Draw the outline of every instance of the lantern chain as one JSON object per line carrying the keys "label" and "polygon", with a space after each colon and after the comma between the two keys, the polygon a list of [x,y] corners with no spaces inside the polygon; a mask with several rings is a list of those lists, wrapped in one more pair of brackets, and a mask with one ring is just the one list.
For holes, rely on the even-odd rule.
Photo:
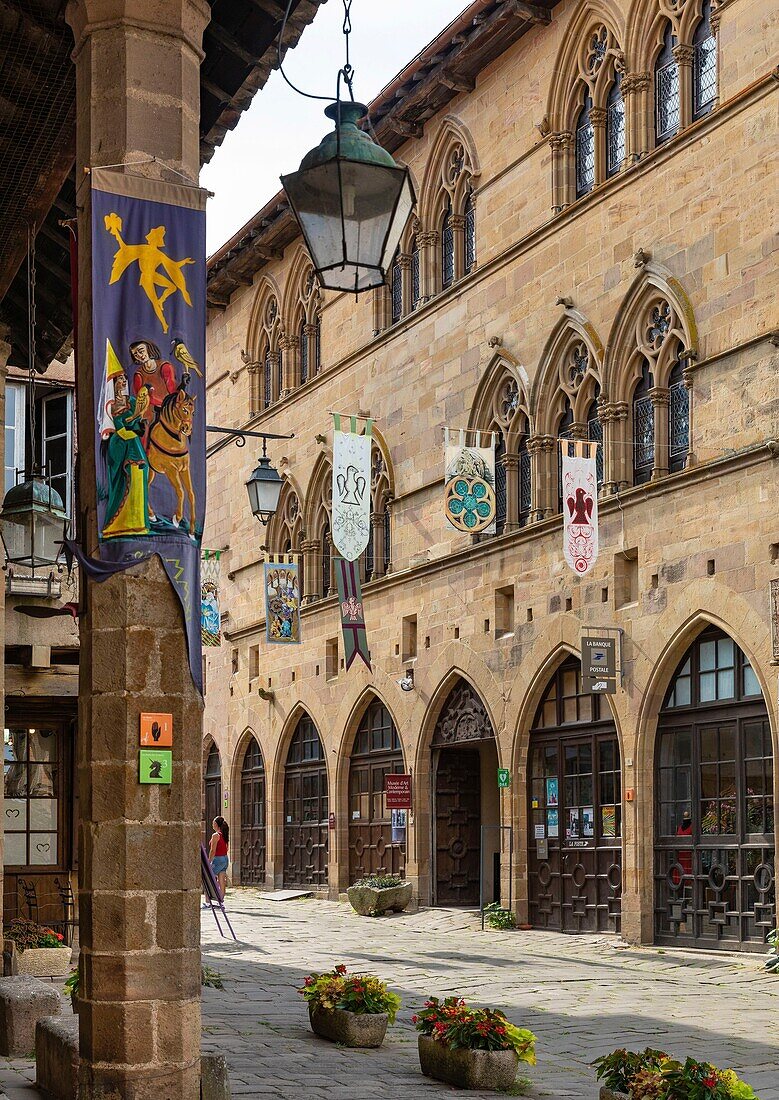
{"label": "lantern chain", "polygon": [[[350,62],[350,48],[349,37],[352,31],[351,14],[351,8],[353,0],[343,0],[344,8],[344,17],[342,28],[346,45],[344,66],[338,71],[338,88],[342,77],[348,88],[352,101],[354,101],[353,88],[354,70]],[[287,23],[295,0],[288,0],[279,33],[277,51],[279,72],[286,83],[293,90],[304,97],[321,101],[332,102],[332,96],[325,96],[309,93],[296,86],[288,77],[284,71],[282,60],[282,47]],[[340,91],[336,92],[336,99],[340,100]]]}
{"label": "lantern chain", "polygon": [[28,226],[28,380],[28,415],[30,438],[31,467],[34,473],[35,468],[36,446],[36,422],[34,392],[34,385],[36,350],[36,233],[32,226]]}

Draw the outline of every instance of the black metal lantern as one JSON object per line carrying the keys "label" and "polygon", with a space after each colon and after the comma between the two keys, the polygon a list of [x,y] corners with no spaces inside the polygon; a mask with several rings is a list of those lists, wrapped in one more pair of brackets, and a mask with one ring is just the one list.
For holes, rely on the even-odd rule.
{"label": "black metal lantern", "polygon": [[272,464],[264,452],[246,484],[252,514],[265,526],[277,509],[283,481],[278,472]]}
{"label": "black metal lantern", "polygon": [[368,112],[361,103],[336,101],[325,110],[325,115],[334,121],[335,129],[304,157],[298,171],[280,178],[302,233],[321,285],[326,288],[357,293],[375,288],[385,282],[404,229],[416,200],[408,169],[398,166],[391,156],[356,125]]}
{"label": "black metal lantern", "polygon": [[62,499],[46,478],[34,475],[13,487],[6,493],[0,512],[0,532],[8,563],[28,568],[34,573],[35,569],[55,566],[60,556],[61,546],[67,519]]}

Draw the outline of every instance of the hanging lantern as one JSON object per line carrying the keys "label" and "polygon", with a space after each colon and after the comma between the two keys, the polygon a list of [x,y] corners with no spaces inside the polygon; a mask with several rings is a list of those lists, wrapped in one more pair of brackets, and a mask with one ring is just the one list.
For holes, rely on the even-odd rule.
{"label": "hanging lantern", "polygon": [[61,497],[51,486],[48,480],[38,476],[34,476],[16,485],[6,493],[0,512],[0,532],[8,563],[27,567],[34,573],[35,569],[54,566],[58,561],[67,518]]}
{"label": "hanging lantern", "polygon": [[302,159],[299,171],[280,178],[302,233],[320,283],[324,288],[360,293],[385,283],[404,228],[416,201],[408,169],[399,166],[388,152],[375,143],[356,123],[367,114],[367,108],[360,103],[339,101],[327,107],[324,114],[335,122],[336,128]]}
{"label": "hanging lantern", "polygon": [[283,482],[277,470],[272,465],[268,456],[264,454],[259,458],[257,466],[246,483],[252,514],[265,526],[276,511]]}

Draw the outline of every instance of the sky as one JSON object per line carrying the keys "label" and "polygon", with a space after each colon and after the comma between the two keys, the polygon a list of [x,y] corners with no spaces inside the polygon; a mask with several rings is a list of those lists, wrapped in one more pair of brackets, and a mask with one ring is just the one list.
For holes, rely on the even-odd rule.
{"label": "sky", "polygon": [[[276,70],[265,85],[201,174],[201,184],[215,193],[207,207],[207,248],[211,255],[280,190],[279,174],[296,170],[304,154],[333,127],[323,114],[326,103],[304,98],[291,90]],[[357,101],[368,102],[467,6],[467,0],[352,0],[351,62],[355,71],[354,92]],[[344,59],[343,0],[328,0],[319,10],[312,24],[305,30],[297,47],[286,55],[283,69],[292,82],[307,92],[335,97],[337,71]]]}

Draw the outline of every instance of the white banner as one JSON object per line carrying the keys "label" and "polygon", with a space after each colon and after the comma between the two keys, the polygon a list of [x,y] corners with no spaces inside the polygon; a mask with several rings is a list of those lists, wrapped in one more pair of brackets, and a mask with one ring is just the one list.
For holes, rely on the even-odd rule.
{"label": "white banner", "polygon": [[564,557],[567,563],[576,574],[584,576],[596,562],[598,551],[597,471],[596,467],[597,443],[561,439],[560,444],[560,456],[562,476]]}
{"label": "white banner", "polygon": [[369,543],[371,516],[371,436],[372,420],[365,420],[365,434],[357,434],[357,417],[349,417],[351,431],[341,431],[341,416],[333,413],[334,421],[332,498],[332,540],[339,554],[348,561],[356,560]]}
{"label": "white banner", "polygon": [[466,433],[464,429],[452,430],[445,428],[445,512],[448,522],[460,532],[496,534],[495,456],[493,432],[469,431],[468,438],[476,445],[466,445]]}

